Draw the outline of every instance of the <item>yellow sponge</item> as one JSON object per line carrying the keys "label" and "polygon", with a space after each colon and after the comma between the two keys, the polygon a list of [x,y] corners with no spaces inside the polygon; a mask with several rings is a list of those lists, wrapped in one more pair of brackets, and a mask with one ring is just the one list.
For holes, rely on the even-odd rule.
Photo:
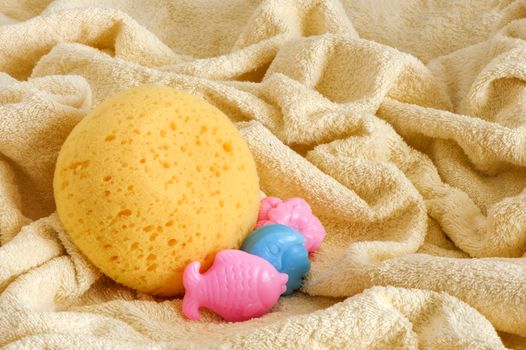
{"label": "yellow sponge", "polygon": [[125,91],[109,99],[96,108],[75,127],[63,145],[57,161],[54,180],[54,191],[58,214],[70,238],[87,258],[111,278],[125,285],[143,292],[165,296],[180,295],[184,290],[182,283],[182,272],[189,262],[199,259],[208,268],[219,249],[237,249],[256,222],[259,203],[259,188],[255,163],[246,144],[235,127],[222,112],[199,98],[171,88],[152,85],[147,85]]}

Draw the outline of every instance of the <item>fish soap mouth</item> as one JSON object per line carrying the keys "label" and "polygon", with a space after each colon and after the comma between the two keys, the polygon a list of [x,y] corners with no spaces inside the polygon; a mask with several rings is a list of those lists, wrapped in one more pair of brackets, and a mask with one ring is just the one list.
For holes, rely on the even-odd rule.
{"label": "fish soap mouth", "polygon": [[286,292],[287,288],[287,284],[289,280],[289,276],[288,275],[284,273],[280,273],[280,275],[279,277],[282,284],[281,285],[281,291],[280,295]]}

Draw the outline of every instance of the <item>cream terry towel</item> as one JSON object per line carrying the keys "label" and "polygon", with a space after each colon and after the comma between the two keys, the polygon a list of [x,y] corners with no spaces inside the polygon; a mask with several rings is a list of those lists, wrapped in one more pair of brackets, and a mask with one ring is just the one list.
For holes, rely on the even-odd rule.
{"label": "cream terry towel", "polygon": [[[0,285],[0,345],[8,349],[191,349],[195,348],[282,349],[526,349],[526,20],[525,1],[499,0],[428,1],[418,0],[192,0],[1,0],[0,5]],[[186,321],[181,313],[181,300],[158,300],[117,285],[100,274],[69,242],[53,209],[52,178],[57,151],[72,128],[92,108],[117,91],[145,83],[165,84],[201,96],[225,112],[238,125],[256,159],[263,192],[281,197],[304,196],[329,232],[301,292],[281,299],[271,313],[248,322],[229,324],[208,312],[200,322]]]}

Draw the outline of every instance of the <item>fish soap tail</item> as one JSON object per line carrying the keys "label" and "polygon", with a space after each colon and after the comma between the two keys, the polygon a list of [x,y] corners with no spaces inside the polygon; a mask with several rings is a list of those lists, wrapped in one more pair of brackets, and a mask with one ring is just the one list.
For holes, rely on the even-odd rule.
{"label": "fish soap tail", "polygon": [[188,265],[185,269],[183,275],[183,284],[185,289],[185,293],[183,301],[183,311],[184,315],[190,319],[196,320],[200,318],[199,307],[200,307],[199,292],[198,292],[200,283],[204,279],[200,273],[200,268],[201,264],[197,261]]}
{"label": "fish soap tail", "polygon": [[183,276],[183,284],[186,290],[192,290],[198,287],[201,282],[203,278],[200,272],[201,263],[197,261],[194,261],[187,266],[184,271]]}

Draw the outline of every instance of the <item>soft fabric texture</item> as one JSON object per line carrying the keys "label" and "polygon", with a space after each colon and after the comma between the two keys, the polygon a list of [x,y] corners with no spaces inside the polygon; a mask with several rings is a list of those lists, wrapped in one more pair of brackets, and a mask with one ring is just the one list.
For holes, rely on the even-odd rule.
{"label": "soft fabric texture", "polygon": [[[499,0],[434,1],[412,0],[269,0],[265,1],[183,0],[5,0],[0,2],[0,136],[0,343],[8,349],[190,349],[194,348],[387,349],[479,349],[526,348],[526,84],[526,6],[524,1]],[[209,312],[199,321],[188,321],[181,315],[181,299],[161,300],[123,288],[102,275],[70,243],[55,212],[52,187],[54,165],[60,146],[75,124],[103,99],[129,87],[146,83],[167,85],[203,97],[231,118],[247,141],[257,163],[261,186],[266,195],[305,198],[328,231],[325,241],[313,257],[312,268],[301,292],[284,298],[264,317],[241,323],[225,323]]]}

